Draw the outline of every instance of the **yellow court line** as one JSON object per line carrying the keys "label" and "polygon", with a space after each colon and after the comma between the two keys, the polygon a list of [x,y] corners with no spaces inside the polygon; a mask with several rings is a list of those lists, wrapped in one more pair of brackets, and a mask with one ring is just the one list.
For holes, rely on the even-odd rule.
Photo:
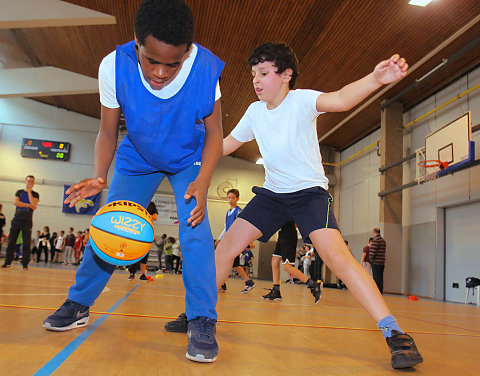
{"label": "yellow court line", "polygon": [[[222,320],[217,320],[218,323],[223,323],[251,325],[274,326],[300,328],[326,329],[349,330],[360,331],[377,332],[378,328],[373,328],[330,326],[322,325],[300,324],[277,323],[246,321]],[[175,320],[177,317],[154,315],[133,314],[112,312],[90,311],[93,314],[118,316],[163,319]],[[449,333],[422,331],[408,331],[408,333],[419,334],[452,336],[469,337],[480,338],[480,334],[477,335],[473,334]],[[40,310],[47,310],[53,311],[57,310],[53,308],[39,307],[25,306],[0,304],[0,307],[9,308],[16,308]]]}

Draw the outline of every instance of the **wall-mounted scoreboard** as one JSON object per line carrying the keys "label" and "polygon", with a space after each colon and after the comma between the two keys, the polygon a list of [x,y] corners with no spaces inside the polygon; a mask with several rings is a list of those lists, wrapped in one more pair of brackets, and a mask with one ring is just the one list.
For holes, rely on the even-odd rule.
{"label": "wall-mounted scoreboard", "polygon": [[70,152],[71,144],[67,142],[33,139],[27,138],[23,138],[21,152],[21,157],[36,158],[54,160],[68,161]]}

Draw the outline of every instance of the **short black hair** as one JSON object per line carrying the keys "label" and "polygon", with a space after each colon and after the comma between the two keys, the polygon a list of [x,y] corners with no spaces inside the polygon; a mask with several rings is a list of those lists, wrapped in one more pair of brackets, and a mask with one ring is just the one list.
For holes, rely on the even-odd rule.
{"label": "short black hair", "polygon": [[227,193],[227,197],[228,195],[228,194],[232,193],[233,194],[238,198],[239,198],[239,190],[234,188],[232,189],[230,189]]}
{"label": "short black hair", "polygon": [[186,44],[188,50],[193,42],[194,26],[194,21],[193,14],[189,6],[182,0],[144,0],[140,5],[135,16],[134,27],[136,38],[141,45],[144,45],[145,39],[149,34],[158,40],[174,46]]}
{"label": "short black hair", "polygon": [[249,58],[248,63],[251,67],[260,63],[267,61],[271,62],[278,68],[277,73],[280,74],[290,68],[292,71],[292,75],[289,84],[289,89],[293,89],[299,74],[298,69],[298,60],[293,50],[288,46],[282,43],[275,44],[271,43],[264,43],[254,49]]}
{"label": "short black hair", "polygon": [[157,214],[158,214],[158,211],[156,206],[154,202],[152,201],[151,201],[148,206],[146,210],[147,210],[147,211],[150,215]]}

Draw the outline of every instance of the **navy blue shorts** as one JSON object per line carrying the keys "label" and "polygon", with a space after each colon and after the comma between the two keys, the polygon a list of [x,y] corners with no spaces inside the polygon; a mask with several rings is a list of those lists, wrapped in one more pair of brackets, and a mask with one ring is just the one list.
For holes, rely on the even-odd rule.
{"label": "navy blue shorts", "polygon": [[298,227],[304,241],[311,244],[309,237],[310,233],[319,229],[329,228],[339,230],[333,211],[332,204],[333,198],[326,190],[320,187],[313,187],[290,193],[276,193],[264,188],[254,186],[251,190],[256,194],[240,213],[238,217],[247,221],[261,231],[262,235],[258,240],[266,242],[277,232],[280,227],[290,220],[294,220]]}

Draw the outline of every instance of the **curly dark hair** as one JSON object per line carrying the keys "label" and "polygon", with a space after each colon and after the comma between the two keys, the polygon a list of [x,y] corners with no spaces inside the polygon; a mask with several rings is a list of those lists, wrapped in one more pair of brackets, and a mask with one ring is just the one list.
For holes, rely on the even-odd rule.
{"label": "curly dark hair", "polygon": [[248,63],[251,67],[257,64],[267,61],[271,62],[278,68],[277,73],[279,74],[283,73],[287,69],[292,69],[292,75],[289,84],[289,89],[293,89],[299,74],[298,69],[298,61],[296,55],[290,47],[282,43],[277,44],[269,43],[264,43],[254,49],[249,58]]}
{"label": "curly dark hair", "polygon": [[194,21],[193,14],[189,6],[182,0],[144,0],[140,5],[135,17],[134,28],[137,39],[140,44],[144,46],[145,38],[150,35],[159,40],[171,45],[176,46],[187,44],[187,50],[193,42],[194,26]]}

